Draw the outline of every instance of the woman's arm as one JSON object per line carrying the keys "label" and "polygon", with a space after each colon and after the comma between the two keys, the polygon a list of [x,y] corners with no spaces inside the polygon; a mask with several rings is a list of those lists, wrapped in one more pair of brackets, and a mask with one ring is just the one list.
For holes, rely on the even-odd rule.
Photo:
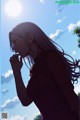
{"label": "woman's arm", "polygon": [[14,70],[13,74],[14,73],[15,82],[16,86],[17,94],[23,106],[27,106],[32,103],[32,99],[27,95],[27,89],[24,85],[21,74],[21,72],[19,71],[15,72]]}
{"label": "woman's arm", "polygon": [[79,108],[80,104],[79,103],[79,99],[77,95],[75,93],[73,89],[69,78],[68,75],[67,71],[63,62],[60,58],[59,60],[60,57],[58,57],[58,54],[54,53],[50,53],[47,58],[47,61],[49,72],[50,70],[55,79],[57,83],[65,98],[72,110],[78,115],[79,115]]}
{"label": "woman's arm", "polygon": [[28,106],[32,101],[32,100],[27,94],[27,89],[24,84],[22,78],[20,68],[21,70],[22,65],[22,61],[20,60],[19,62],[18,57],[19,56],[14,56],[16,55],[12,56],[10,59],[10,62],[12,67],[15,80],[16,87],[17,93],[18,96],[23,106]]}

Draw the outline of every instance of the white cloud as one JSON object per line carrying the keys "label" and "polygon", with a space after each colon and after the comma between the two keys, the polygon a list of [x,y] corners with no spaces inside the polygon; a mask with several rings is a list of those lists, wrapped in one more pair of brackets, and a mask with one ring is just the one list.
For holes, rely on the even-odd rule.
{"label": "white cloud", "polygon": [[18,97],[14,97],[14,98],[6,100],[2,106],[1,104],[1,109],[4,110],[4,109],[13,108],[19,103],[19,101]]}
{"label": "white cloud", "polygon": [[12,70],[8,70],[3,76],[6,78],[13,74],[13,71]]}
{"label": "white cloud", "polygon": [[80,26],[80,21],[78,21],[77,24],[77,26]]}
{"label": "white cloud", "polygon": [[[56,14],[57,15],[61,13],[65,8],[68,4],[59,4],[58,7]],[[59,1],[60,2],[63,0]]]}
{"label": "white cloud", "polygon": [[56,13],[57,16],[60,12],[62,12],[63,9],[58,9]]}
{"label": "white cloud", "polygon": [[74,90],[75,92],[77,95],[80,91],[80,85],[77,86],[77,88],[76,86]]}
{"label": "white cloud", "polygon": [[45,1],[44,0],[40,0],[40,3],[45,3]]}
{"label": "white cloud", "polygon": [[7,89],[3,89],[2,92],[5,96],[6,92],[7,94],[9,90]]}
{"label": "white cloud", "polygon": [[59,37],[63,32],[63,30],[59,29],[58,30],[57,29],[55,33],[51,33],[50,36],[50,38],[54,40],[55,39]]}
{"label": "white cloud", "polygon": [[72,23],[67,27],[70,33],[72,31],[76,28],[76,25]]}
{"label": "white cloud", "polygon": [[78,21],[78,22],[74,24],[75,23],[70,23],[67,28],[69,32],[73,31],[76,27],[80,27],[80,21]]}
{"label": "white cloud", "polygon": [[63,19],[59,19],[58,18],[57,23],[59,23],[63,22],[64,19],[66,19],[66,17],[61,18]]}
{"label": "white cloud", "polygon": [[73,53],[71,54],[76,55],[76,51],[75,50],[71,52]]}
{"label": "white cloud", "polygon": [[57,23],[61,23],[62,21],[63,20],[59,19],[58,18]]}
{"label": "white cloud", "polygon": [[14,115],[16,116],[12,116],[11,115],[10,120],[27,120],[27,116],[25,115],[26,116]]}
{"label": "white cloud", "polygon": [[7,83],[11,81],[13,77],[13,71],[12,70],[8,70],[5,74],[1,75],[1,84]]}

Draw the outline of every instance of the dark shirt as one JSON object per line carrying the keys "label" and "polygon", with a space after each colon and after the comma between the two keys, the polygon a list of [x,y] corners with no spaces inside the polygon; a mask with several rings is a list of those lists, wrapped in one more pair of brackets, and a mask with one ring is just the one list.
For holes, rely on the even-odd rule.
{"label": "dark shirt", "polygon": [[[66,85],[66,84],[73,89],[73,84],[72,86],[71,81],[67,80],[68,81],[64,80],[63,84],[61,78],[60,79],[56,81],[55,79],[55,75],[54,77],[53,72],[54,70],[54,74],[57,75],[58,76],[57,72],[56,74],[56,69],[52,67],[49,66],[53,65],[52,66],[56,64],[59,58],[53,58],[55,57],[55,53],[50,51],[51,52],[47,52],[43,53],[35,59],[35,64],[34,64],[32,69],[31,72],[31,77],[28,84],[27,89],[27,93],[33,100],[36,105],[39,109],[43,116],[44,120],[78,120],[77,116],[75,114],[71,109],[64,96],[62,92],[62,89],[65,89]],[[63,65],[64,63],[62,59]],[[60,87],[63,88],[61,89],[60,88]]]}

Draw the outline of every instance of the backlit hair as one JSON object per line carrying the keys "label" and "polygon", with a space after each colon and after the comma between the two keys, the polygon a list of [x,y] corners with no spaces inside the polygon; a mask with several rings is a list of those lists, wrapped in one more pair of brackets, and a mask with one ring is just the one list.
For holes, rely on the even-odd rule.
{"label": "backlit hair", "polygon": [[[9,34],[10,43],[10,47],[12,48],[11,39],[12,36],[18,37],[16,36],[22,37],[23,41],[24,39],[26,44],[26,42],[29,34],[30,33],[34,34],[34,38],[36,43],[40,48],[42,50],[46,51],[46,52],[51,50],[58,53],[59,57],[60,55],[64,61],[65,65],[67,69],[68,75],[69,73],[69,77],[71,80],[73,84],[76,80],[78,82],[79,77],[80,79],[80,60],[74,60],[70,55],[66,54],[62,48],[56,43],[47,36],[38,26],[33,23],[27,22],[23,22],[25,23],[22,23],[16,26]],[[30,65],[34,63],[33,57],[32,59],[30,56],[27,56],[27,60],[28,59]],[[64,56],[68,56],[73,60],[70,60],[66,57]],[[59,46],[61,49],[62,50],[59,50]],[[75,70],[78,69],[78,71]]]}

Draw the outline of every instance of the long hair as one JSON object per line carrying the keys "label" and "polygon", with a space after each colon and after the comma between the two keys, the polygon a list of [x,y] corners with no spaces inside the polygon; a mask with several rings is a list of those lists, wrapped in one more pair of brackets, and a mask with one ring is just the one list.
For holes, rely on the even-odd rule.
{"label": "long hair", "polygon": [[[59,57],[60,55],[64,62],[64,64],[67,69],[66,69],[68,73],[70,79],[73,84],[76,82],[78,82],[78,80],[80,77],[80,60],[74,60],[70,55],[66,54],[62,48],[61,47],[62,46],[60,46],[48,37],[38,26],[32,23],[28,22],[23,22],[25,23],[22,23],[18,25],[9,33],[10,42],[10,46],[12,49],[11,38],[13,36],[19,36],[23,38],[24,41],[25,39],[25,43],[26,43],[29,33],[33,33],[35,37],[35,41],[36,43],[40,48],[42,50],[46,51],[46,52],[51,50],[57,53],[58,53]],[[27,56],[28,61],[30,66],[32,66],[30,65],[34,63],[33,57],[32,59],[31,56]],[[73,60],[70,60],[66,57],[69,57]],[[62,49],[60,51],[59,47],[60,48]]]}

